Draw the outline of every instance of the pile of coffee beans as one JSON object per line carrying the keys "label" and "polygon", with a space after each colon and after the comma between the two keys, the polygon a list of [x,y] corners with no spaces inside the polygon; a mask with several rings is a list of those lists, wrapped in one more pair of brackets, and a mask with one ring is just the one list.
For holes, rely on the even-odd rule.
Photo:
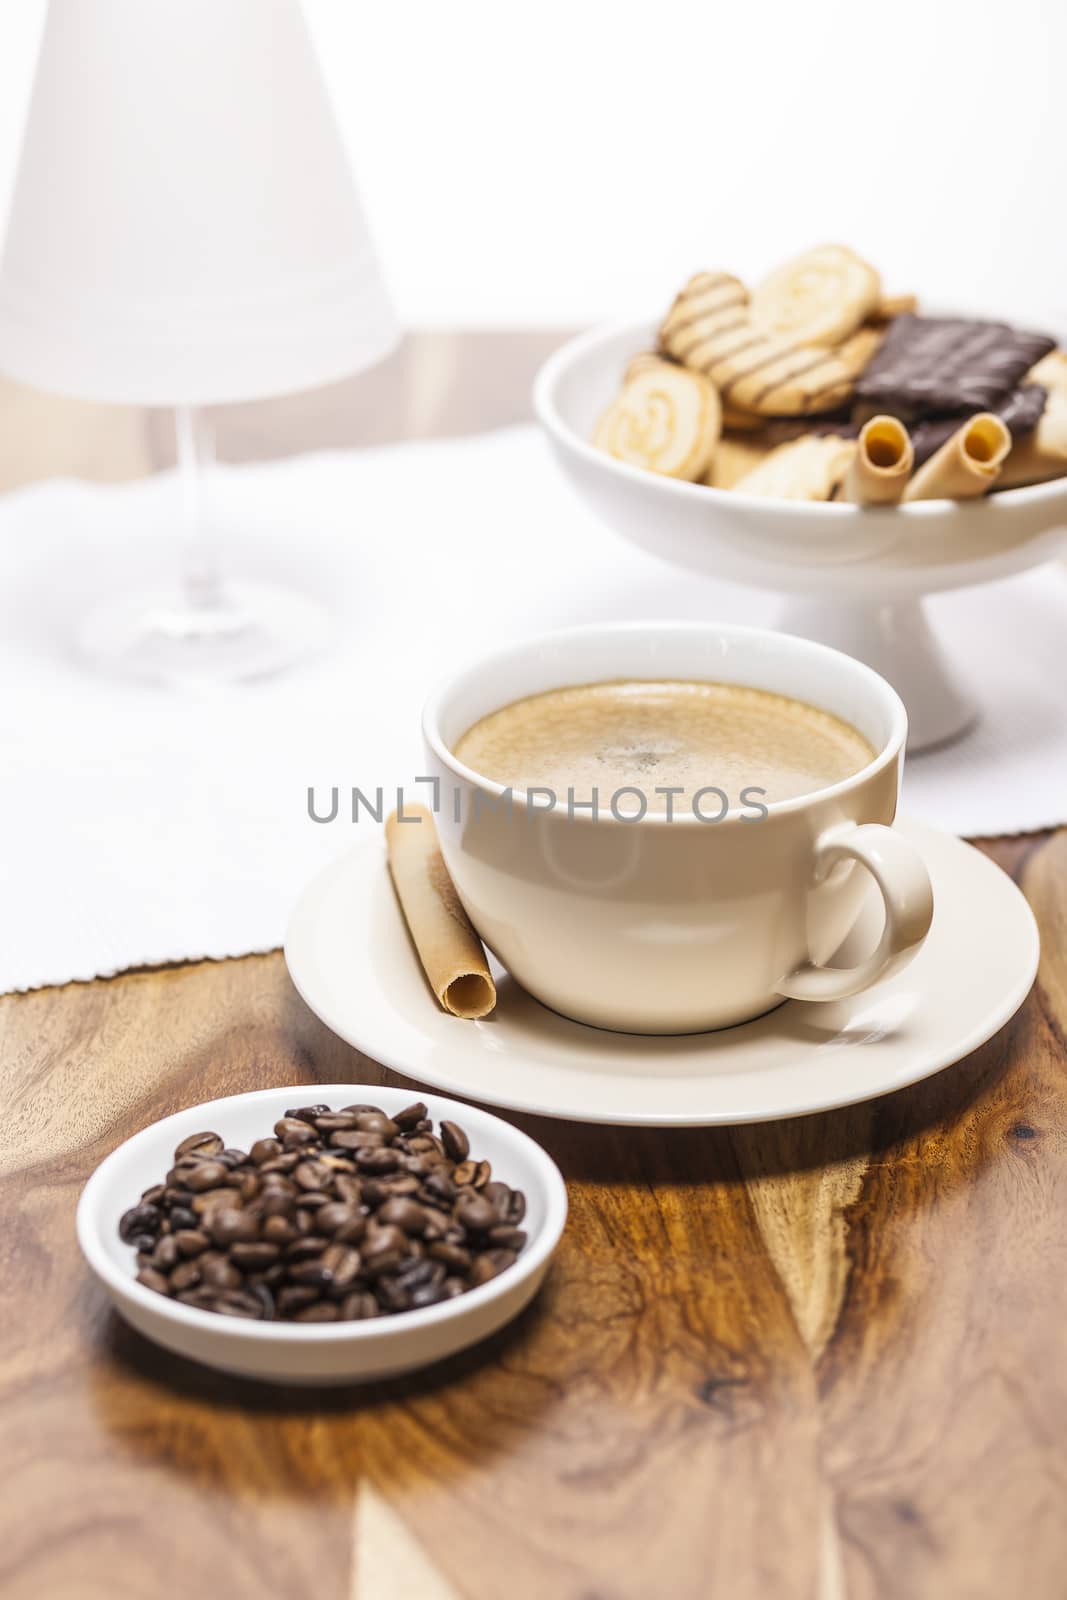
{"label": "pile of coffee beans", "polygon": [[149,1188],[119,1222],[120,1238],[137,1250],[138,1282],[185,1305],[241,1318],[311,1323],[366,1319],[434,1305],[476,1288],[513,1265],[527,1238],[519,1226],[525,1214],[524,1193],[492,1179],[489,1161],[471,1159],[468,1137],[459,1125],[443,1120],[436,1135],[425,1104],[418,1102],[391,1116],[377,1106],[357,1104],[334,1110],[322,1104],[290,1109],[248,1152],[227,1147],[216,1132],[195,1133],[180,1142],[165,1180]]}

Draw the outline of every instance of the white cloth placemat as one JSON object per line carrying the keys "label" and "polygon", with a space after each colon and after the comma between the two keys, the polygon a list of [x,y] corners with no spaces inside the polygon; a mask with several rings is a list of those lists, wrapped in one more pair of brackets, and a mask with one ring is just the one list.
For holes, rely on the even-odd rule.
{"label": "white cloth placemat", "polygon": [[[117,488],[56,481],[0,499],[0,993],[178,959],[243,954],[280,945],[290,908],[307,876],[374,826],[348,821],[347,794],[410,782],[421,770],[417,711],[428,689],[465,657],[526,632],[595,619],[674,616],[769,623],[778,611],[777,598],[672,569],[616,538],[592,517],[559,478],[536,431],[522,427],[484,436],[218,470],[211,497],[235,570],[290,582],[326,600],[338,621],[338,646],[313,664],[276,681],[209,694],[177,694],[105,681],[90,675],[69,653],[73,623],[98,598],[168,579],[177,560],[178,490],[171,475]],[[1067,820],[1067,694],[1064,687],[1067,589],[1063,568],[1051,566],[1005,583],[933,601],[939,633],[984,710],[981,726],[960,745],[912,759],[906,779],[904,809],[920,820],[969,835],[1031,830]],[[328,806],[333,785],[341,789],[340,817],[328,826],[308,819],[307,788]]]}

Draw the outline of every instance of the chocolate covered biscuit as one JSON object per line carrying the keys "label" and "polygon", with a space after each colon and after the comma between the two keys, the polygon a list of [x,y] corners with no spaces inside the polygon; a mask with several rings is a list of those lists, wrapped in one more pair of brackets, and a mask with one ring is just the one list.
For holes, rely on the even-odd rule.
{"label": "chocolate covered biscuit", "polygon": [[[1035,430],[1045,408],[1048,391],[1038,383],[1027,383],[1014,390],[992,409],[1008,428],[1015,442]],[[964,418],[956,417],[930,417],[912,425],[910,432],[917,468],[930,458],[959,428]]]}
{"label": "chocolate covered biscuit", "polygon": [[964,414],[993,409],[1018,385],[1026,372],[1055,346],[1053,340],[1043,335],[1017,330],[1004,323],[966,319],[922,317],[908,314],[893,320],[883,343],[854,386],[857,400],[908,420],[944,413]]}

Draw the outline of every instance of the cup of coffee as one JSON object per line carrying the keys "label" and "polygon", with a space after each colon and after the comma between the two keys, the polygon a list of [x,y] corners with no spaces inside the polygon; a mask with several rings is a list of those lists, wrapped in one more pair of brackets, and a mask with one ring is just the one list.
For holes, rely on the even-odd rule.
{"label": "cup of coffee", "polygon": [[[431,698],[424,711],[423,730],[442,852],[461,899],[484,943],[532,995],[567,1017],[603,1028],[644,1033],[683,1033],[723,1027],[757,1017],[790,997],[823,1002],[856,994],[911,958],[931,925],[932,893],[925,866],[913,847],[893,830],[908,726],[902,701],[882,678],[852,657],[798,637],[724,624],[628,623],[578,627],[511,646],[468,667]],[[852,928],[872,876],[885,904],[885,926],[876,949],[856,966],[828,964]]]}

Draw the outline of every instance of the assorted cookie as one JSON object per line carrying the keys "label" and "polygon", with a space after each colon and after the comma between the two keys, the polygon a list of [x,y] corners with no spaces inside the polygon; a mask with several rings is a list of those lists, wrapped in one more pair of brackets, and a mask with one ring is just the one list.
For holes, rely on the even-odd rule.
{"label": "assorted cookie", "polygon": [[624,373],[621,390],[598,422],[593,443],[617,459],[676,479],[773,498],[882,504],[926,498],[969,497],[1067,475],[1067,358],[1051,338],[994,321],[922,316],[913,295],[886,295],[878,270],[843,245],[823,245],[788,262],[751,289],[729,272],[698,272],[678,293],[659,330],[657,350],[636,353]]}

